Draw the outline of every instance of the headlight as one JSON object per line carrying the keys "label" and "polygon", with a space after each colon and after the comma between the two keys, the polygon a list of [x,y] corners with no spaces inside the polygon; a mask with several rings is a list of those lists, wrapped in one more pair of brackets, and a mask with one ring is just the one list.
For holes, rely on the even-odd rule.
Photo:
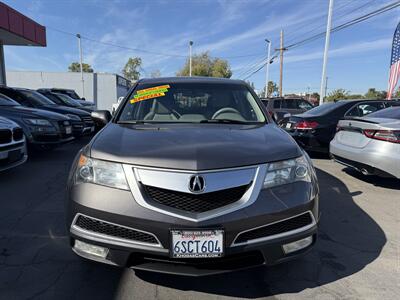
{"label": "headlight", "polygon": [[123,168],[121,164],[99,160],[91,158],[81,155],[78,162],[77,168],[75,174],[75,183],[92,183],[106,186],[116,188],[122,189],[129,190],[129,186],[128,186]]}
{"label": "headlight", "polygon": [[71,120],[80,121],[81,121],[81,118],[77,115],[71,114],[67,114],[65,115],[71,119]]}
{"label": "headlight", "polygon": [[33,119],[23,118],[24,122],[30,125],[41,126],[53,126],[48,120],[44,119]]}
{"label": "headlight", "polygon": [[282,161],[271,163],[267,165],[267,173],[264,181],[263,188],[270,188],[276,186],[283,185],[291,183],[300,181],[311,182],[311,168],[312,168],[307,160],[304,156],[299,157],[299,158]]}

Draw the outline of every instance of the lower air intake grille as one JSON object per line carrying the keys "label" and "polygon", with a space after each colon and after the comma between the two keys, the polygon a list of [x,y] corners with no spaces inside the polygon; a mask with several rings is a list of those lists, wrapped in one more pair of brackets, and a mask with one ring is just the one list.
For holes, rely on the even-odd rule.
{"label": "lower air intake grille", "polygon": [[252,230],[239,234],[235,241],[235,244],[243,243],[252,240],[270,236],[287,232],[301,228],[311,224],[313,221],[311,216],[308,212],[292,218],[283,221],[268,225]]}
{"label": "lower air intake grille", "polygon": [[144,190],[151,199],[157,203],[180,210],[193,213],[199,213],[208,211],[225,206],[240,200],[246,191],[249,185],[246,185],[223,190],[201,194],[193,194],[158,188],[144,185]]}
{"label": "lower air intake grille", "polygon": [[1,129],[0,132],[0,144],[6,144],[11,142],[12,136],[11,130],[5,129]]}
{"label": "lower air intake grille", "polygon": [[158,244],[158,242],[154,236],[147,233],[123,227],[105,222],[95,219],[90,218],[85,216],[79,215],[74,225],[83,229],[89,231],[105,235],[133,241],[134,241],[152,244]]}

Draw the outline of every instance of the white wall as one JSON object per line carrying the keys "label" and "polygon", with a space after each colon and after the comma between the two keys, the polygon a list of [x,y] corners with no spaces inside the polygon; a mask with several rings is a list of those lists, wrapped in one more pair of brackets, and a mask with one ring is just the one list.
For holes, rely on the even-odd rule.
{"label": "white wall", "polygon": [[117,84],[117,75],[109,73],[84,73],[84,94],[82,91],[82,83],[80,73],[72,72],[49,72],[27,71],[6,71],[7,81],[7,85],[11,87],[20,87],[33,89],[44,88],[65,88],[75,90],[79,96],[84,97],[89,101],[94,101],[98,109],[112,110],[112,104],[117,102],[118,97],[123,96],[124,97],[129,88]]}

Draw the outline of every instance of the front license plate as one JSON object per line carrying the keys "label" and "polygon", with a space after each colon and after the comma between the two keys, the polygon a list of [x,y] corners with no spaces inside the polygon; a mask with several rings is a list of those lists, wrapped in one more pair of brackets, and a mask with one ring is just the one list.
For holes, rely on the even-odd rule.
{"label": "front license plate", "polygon": [[224,252],[224,234],[223,230],[171,230],[171,241],[172,243],[171,256],[175,258],[208,258],[219,257],[223,256]]}
{"label": "front license plate", "polygon": [[71,134],[72,132],[72,127],[70,126],[66,127],[65,128],[66,134]]}

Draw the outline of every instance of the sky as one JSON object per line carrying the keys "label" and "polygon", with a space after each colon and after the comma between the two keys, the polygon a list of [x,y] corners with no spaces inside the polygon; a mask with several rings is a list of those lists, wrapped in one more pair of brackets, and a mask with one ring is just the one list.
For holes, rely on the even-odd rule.
{"label": "sky", "polygon": [[[120,73],[129,57],[141,57],[143,62],[141,73],[143,78],[158,70],[163,76],[173,76],[184,64],[188,56],[188,42],[193,41],[193,51],[196,55],[207,50],[212,57],[227,59],[233,72],[232,78],[245,79],[254,83],[256,89],[262,89],[265,84],[265,68],[246,78],[266,57],[267,49],[266,38],[272,41],[272,50],[279,48],[279,34],[283,28],[285,46],[295,43],[325,30],[329,0],[151,0],[144,1],[126,0],[6,0],[5,3],[41,24],[47,27],[47,48],[31,47],[5,46],[6,69],[10,70],[67,71],[69,63],[79,60],[76,32],[84,37],[82,41],[84,62],[90,64],[96,72]],[[327,68],[328,92],[338,88],[343,88],[353,93],[364,93],[371,87],[385,91],[387,86],[391,47],[394,30],[400,20],[400,9],[396,8],[381,15],[332,34]],[[319,92],[321,79],[324,44],[324,37],[284,52],[283,93]],[[395,1],[393,0],[334,0],[333,26],[337,26]],[[270,80],[279,82],[279,58],[270,65]]]}

